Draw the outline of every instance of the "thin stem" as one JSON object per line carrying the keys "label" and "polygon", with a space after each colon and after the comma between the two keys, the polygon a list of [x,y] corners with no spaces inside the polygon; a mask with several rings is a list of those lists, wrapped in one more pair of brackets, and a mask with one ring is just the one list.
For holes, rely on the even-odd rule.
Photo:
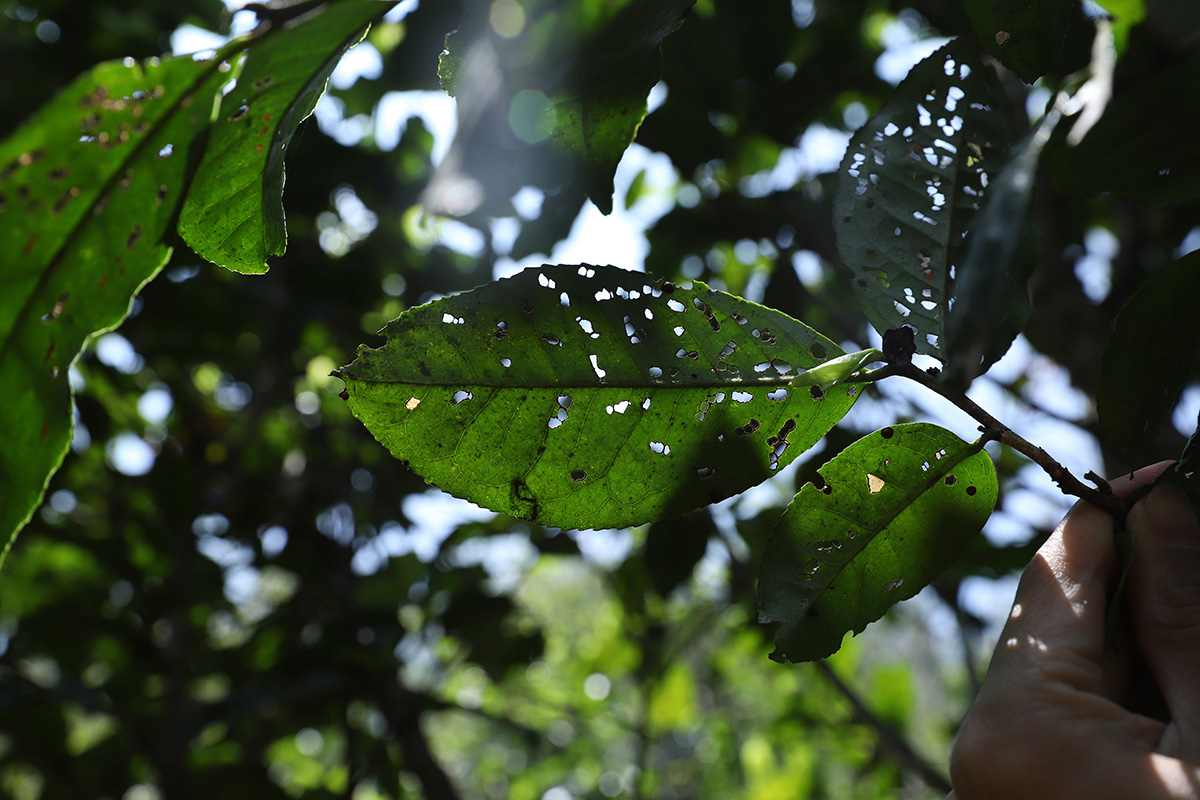
{"label": "thin stem", "polygon": [[980,423],[983,431],[1034,461],[1045,471],[1064,493],[1081,498],[1106,511],[1122,524],[1128,511],[1123,499],[1109,492],[1086,485],[1042,448],[1033,444],[1006,426],[961,392],[948,389],[926,372],[909,363],[894,363],[864,376],[876,379],[893,375],[898,375],[917,382],[948,400]]}
{"label": "thin stem", "polygon": [[903,736],[884,720],[879,717],[870,709],[850,686],[843,681],[824,660],[814,662],[815,667],[850,704],[859,720],[876,731],[882,744],[893,752],[901,763],[910,770],[914,772],[931,787],[941,792],[950,792],[953,788],[947,778],[932,767],[915,751]]}

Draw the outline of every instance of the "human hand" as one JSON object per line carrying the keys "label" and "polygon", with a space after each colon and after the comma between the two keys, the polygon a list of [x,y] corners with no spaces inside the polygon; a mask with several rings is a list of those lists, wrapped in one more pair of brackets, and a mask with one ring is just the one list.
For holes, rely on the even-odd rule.
{"label": "human hand", "polygon": [[[1114,519],[1088,503],[1078,502],[1023,573],[1015,601],[979,695],[964,720],[951,756],[951,775],[955,790],[946,800],[1028,800],[1085,798],[1089,800],[1200,800],[1200,528],[1185,495],[1173,485],[1158,486],[1133,506],[1126,523],[1134,535],[1136,555],[1126,585],[1129,630],[1165,701],[1169,718],[1162,722],[1121,705],[1138,681],[1130,681],[1130,646],[1106,643],[1106,604],[1118,574]],[[1152,481],[1170,465],[1167,461],[1113,483],[1113,490],[1123,496]]]}

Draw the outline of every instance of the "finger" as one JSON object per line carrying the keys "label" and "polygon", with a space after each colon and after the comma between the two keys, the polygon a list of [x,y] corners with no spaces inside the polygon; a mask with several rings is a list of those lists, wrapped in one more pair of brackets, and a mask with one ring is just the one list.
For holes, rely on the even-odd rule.
{"label": "finger", "polygon": [[1170,754],[1200,758],[1200,681],[1196,678],[1200,667],[1200,527],[1187,496],[1175,485],[1163,484],[1156,487],[1131,510],[1127,523],[1134,534],[1135,556],[1129,577],[1129,606],[1131,622],[1138,645],[1166,700],[1175,733],[1179,736],[1172,749],[1183,749]]}

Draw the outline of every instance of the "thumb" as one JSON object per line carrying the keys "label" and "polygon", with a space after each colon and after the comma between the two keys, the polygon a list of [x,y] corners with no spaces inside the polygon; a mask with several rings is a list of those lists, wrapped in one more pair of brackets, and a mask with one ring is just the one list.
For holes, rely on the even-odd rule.
{"label": "thumb", "polygon": [[1177,486],[1165,483],[1156,487],[1129,512],[1127,523],[1134,535],[1135,555],[1129,578],[1129,606],[1131,622],[1138,645],[1160,688],[1180,737],[1180,744],[1194,756],[1200,749],[1200,683],[1197,679],[1197,667],[1200,663],[1200,526],[1186,494]]}

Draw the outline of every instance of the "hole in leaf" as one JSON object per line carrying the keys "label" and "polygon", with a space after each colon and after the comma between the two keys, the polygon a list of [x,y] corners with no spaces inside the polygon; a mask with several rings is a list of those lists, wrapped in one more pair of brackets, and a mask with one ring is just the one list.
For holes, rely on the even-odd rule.
{"label": "hole in leaf", "polygon": [[606,406],[606,412],[610,415],[614,413],[624,414],[630,405],[630,401],[624,400],[618,403]]}
{"label": "hole in leaf", "polygon": [[500,360],[501,365],[507,368],[511,366],[512,362],[511,358],[505,357],[501,357]]}
{"label": "hole in leaf", "polygon": [[880,493],[886,484],[884,480],[872,474],[868,473],[867,476],[869,493],[874,494]]}
{"label": "hole in leaf", "polygon": [[809,349],[813,357],[819,361],[824,361],[827,356],[827,350],[820,342],[814,342]]}
{"label": "hole in leaf", "polygon": [[541,336],[541,340],[549,345],[562,347],[563,342],[555,336],[544,332]]}
{"label": "hole in leaf", "polygon": [[886,582],[884,588],[886,592],[891,592],[898,588],[902,586],[904,582],[904,578],[900,578],[895,580]]}
{"label": "hole in leaf", "polygon": [[457,406],[466,401],[473,399],[473,393],[465,390],[457,390],[451,398],[451,404]]}
{"label": "hole in leaf", "polygon": [[698,478],[702,480],[710,478],[715,474],[715,470],[709,467],[701,467],[697,469],[697,474]]}
{"label": "hole in leaf", "polygon": [[667,301],[667,305],[669,309],[675,312],[680,313],[684,312],[686,309],[684,305],[678,301],[672,298]]}
{"label": "hole in leaf", "polygon": [[944,482],[946,486],[953,486],[956,484],[957,480],[955,475],[951,473],[947,475]]}
{"label": "hole in leaf", "polygon": [[589,359],[593,369],[598,378],[602,380],[606,377],[607,372],[599,367],[598,362],[598,358],[596,354],[590,354]]}
{"label": "hole in leaf", "polygon": [[456,317],[446,311],[442,316],[441,320],[443,324],[465,324],[465,318],[460,317]]}
{"label": "hole in leaf", "polygon": [[824,396],[824,392],[820,386],[814,385],[809,387],[809,392],[812,399],[817,400],[822,400]]}
{"label": "hole in leaf", "polygon": [[572,481],[578,483],[582,482],[586,479],[587,475],[584,470],[575,469],[570,471],[570,477]]}
{"label": "hole in leaf", "polygon": [[405,404],[405,408],[410,411],[414,410],[418,407],[421,402],[420,398],[414,396],[409,399]]}
{"label": "hole in leaf", "polygon": [[649,449],[656,454],[669,455],[670,451],[669,445],[662,442],[652,441],[649,444]]}
{"label": "hole in leaf", "polygon": [[569,295],[565,292],[560,293],[560,305],[564,307],[570,307],[571,306]]}
{"label": "hole in leaf", "polygon": [[170,157],[173,153],[174,149],[173,144],[169,143],[158,150],[157,155],[158,158],[163,159]]}
{"label": "hole in leaf", "polygon": [[974,496],[977,492],[976,487],[972,486],[967,486],[966,493],[970,496]]}
{"label": "hole in leaf", "polygon": [[648,396],[643,402],[641,406],[643,410],[648,410],[651,404],[651,400]]}
{"label": "hole in leaf", "polygon": [[648,373],[651,378],[658,378],[662,376],[663,372],[661,368],[656,366],[652,366],[648,369]]}
{"label": "hole in leaf", "polygon": [[734,433],[740,436],[747,436],[752,434],[758,430],[760,426],[759,420],[755,418],[751,418],[745,425],[735,428]]}
{"label": "hole in leaf", "polygon": [[767,393],[767,399],[773,401],[784,401],[788,396],[788,389],[781,387]]}
{"label": "hole in leaf", "polygon": [[736,402],[744,404],[753,401],[753,396],[751,393],[743,391],[734,391],[732,394],[732,399]]}
{"label": "hole in leaf", "polygon": [[509,327],[506,321],[501,320],[496,323],[496,331],[493,333],[496,339],[502,339],[509,334]]}

